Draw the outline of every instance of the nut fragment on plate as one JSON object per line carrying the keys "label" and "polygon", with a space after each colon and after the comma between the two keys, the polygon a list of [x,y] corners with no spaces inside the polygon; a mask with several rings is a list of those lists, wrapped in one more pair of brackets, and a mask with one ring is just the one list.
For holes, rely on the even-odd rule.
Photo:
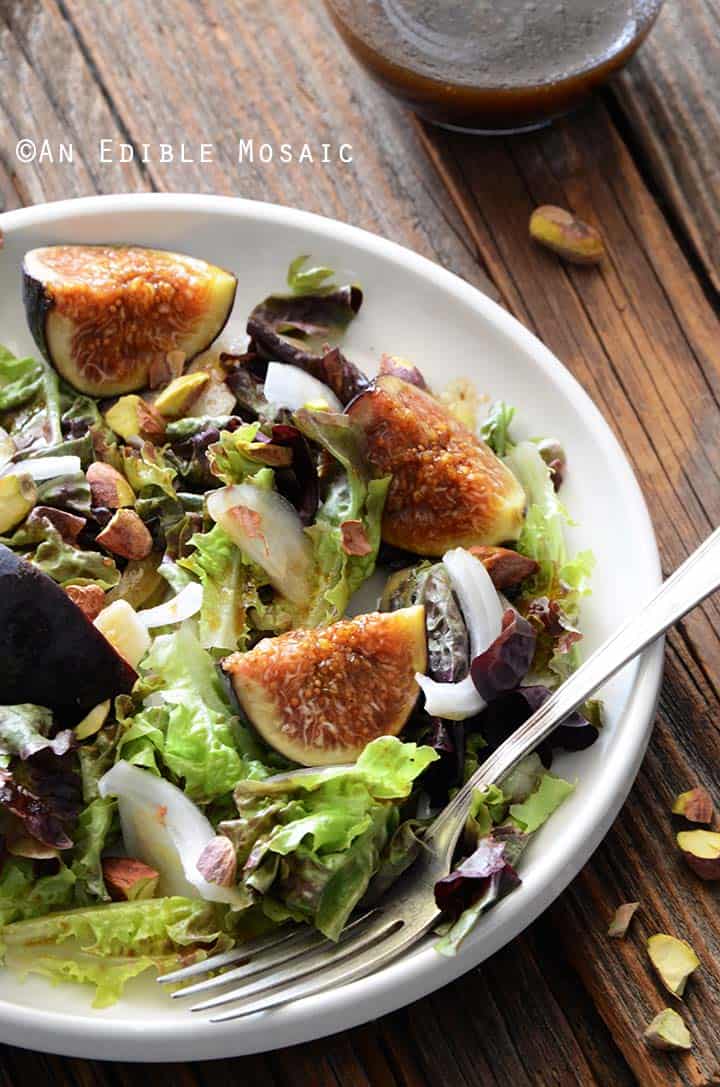
{"label": "nut fragment on plate", "polygon": [[91,490],[92,502],[93,507],[103,507],[111,510],[135,506],[135,495],[130,485],[123,475],[109,463],[95,461],[87,468],[86,477]]}
{"label": "nut fragment on plate", "polygon": [[691,790],[682,793],[677,796],[671,809],[673,814],[677,814],[692,822],[707,824],[711,823],[714,812],[713,802],[707,790],[701,787],[696,787]]}
{"label": "nut fragment on plate", "polygon": [[616,911],[607,933],[610,938],[621,939],[626,935],[630,923],[634,914],[639,907],[639,902],[631,902],[620,905]]}
{"label": "nut fragment on plate", "polygon": [[235,883],[237,871],[237,861],[235,847],[227,836],[219,835],[209,841],[200,856],[196,864],[197,869],[206,881],[224,887],[231,887]]}
{"label": "nut fragment on plate", "polygon": [[677,843],[688,866],[701,878],[707,881],[720,880],[720,833],[707,830],[697,829],[697,830],[681,832],[677,835]]}
{"label": "nut fragment on plate", "polygon": [[552,250],[565,260],[572,263],[585,264],[595,264],[600,262],[606,253],[602,237],[596,228],[580,219],[565,209],[550,205],[544,205],[535,209],[530,218],[529,229],[531,237],[540,244]]}
{"label": "nut fragment on plate", "polygon": [[112,430],[126,441],[136,438],[143,438],[151,442],[162,441],[165,435],[166,422],[154,406],[135,394],[121,396],[105,414],[105,421]]}
{"label": "nut fragment on plate", "polygon": [[496,589],[503,589],[515,586],[538,571],[539,565],[536,561],[508,548],[476,545],[469,548],[469,551],[483,563]]}
{"label": "nut fragment on plate", "polygon": [[135,511],[123,508],[118,509],[105,528],[96,537],[97,542],[107,550],[126,559],[139,560],[146,558],[152,551],[153,543],[151,535],[148,529]]}
{"label": "nut fragment on plate", "polygon": [[153,898],[159,882],[159,872],[137,859],[124,857],[103,858],[102,865],[103,878],[107,889],[113,901],[132,901]]}
{"label": "nut fragment on plate", "polygon": [[58,532],[64,542],[74,545],[87,523],[86,518],[54,507],[44,506],[35,506],[28,518],[28,524],[33,524],[42,519],[49,521]]}
{"label": "nut fragment on plate", "polygon": [[64,588],[66,593],[70,598],[83,612],[90,621],[94,621],[103,609],[105,605],[105,592],[99,585],[69,585]]}
{"label": "nut fragment on plate", "polygon": [[647,948],[652,963],[663,985],[674,995],[681,998],[688,978],[700,965],[700,961],[691,945],[685,941],[667,934],[656,934],[648,939]]}
{"label": "nut fragment on plate", "polygon": [[651,1047],[664,1050],[688,1050],[692,1048],[692,1038],[682,1018],[674,1009],[665,1008],[655,1016],[645,1031],[643,1037]]}

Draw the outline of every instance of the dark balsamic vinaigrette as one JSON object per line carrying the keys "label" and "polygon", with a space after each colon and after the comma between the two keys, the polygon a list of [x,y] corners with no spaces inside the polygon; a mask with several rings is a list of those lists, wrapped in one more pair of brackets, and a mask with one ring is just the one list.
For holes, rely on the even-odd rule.
{"label": "dark balsamic vinaigrette", "polygon": [[631,57],[650,29],[663,0],[326,0],[336,26],[353,54],[379,83],[429,121],[469,131],[480,132],[515,131],[535,127],[570,110]]}

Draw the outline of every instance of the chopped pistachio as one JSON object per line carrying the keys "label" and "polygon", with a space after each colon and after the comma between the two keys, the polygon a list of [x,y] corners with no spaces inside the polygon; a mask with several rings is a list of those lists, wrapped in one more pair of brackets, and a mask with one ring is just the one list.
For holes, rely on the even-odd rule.
{"label": "chopped pistachio", "polygon": [[532,214],[529,226],[530,235],[537,242],[551,249],[566,261],[582,264],[595,264],[601,261],[605,253],[605,247],[599,231],[593,226],[578,218],[565,209],[549,205],[537,207]]}
{"label": "chopped pistachio", "polygon": [[174,419],[181,417],[198,398],[210,381],[210,375],[202,370],[197,372],[185,374],[174,379],[157,397],[154,404],[156,410],[165,418]]}
{"label": "chopped pistachio", "polygon": [[681,998],[688,978],[701,963],[690,944],[683,940],[666,934],[656,934],[648,939],[647,947],[650,958],[664,986],[674,995]]}
{"label": "chopped pistachio", "polygon": [[692,822],[707,824],[711,823],[713,816],[713,802],[707,790],[701,787],[697,787],[678,795],[675,800],[672,807],[672,813],[680,815]]}
{"label": "chopped pistachio", "polygon": [[36,498],[36,489],[32,479],[28,476],[24,475],[11,474],[0,479],[0,534],[8,532],[24,520],[33,508]]}
{"label": "chopped pistachio", "polygon": [[639,902],[629,902],[619,906],[608,929],[608,936],[612,938],[620,939],[625,936],[633,915],[639,906]]}
{"label": "chopped pistachio", "polygon": [[685,860],[694,872],[704,880],[711,881],[720,879],[720,833],[707,830],[698,829],[678,833],[676,840]]}
{"label": "chopped pistachio", "polygon": [[666,1050],[688,1050],[692,1048],[692,1041],[691,1036],[682,1018],[674,1009],[665,1008],[655,1016],[645,1031],[643,1036],[649,1045],[654,1048]]}
{"label": "chopped pistachio", "polygon": [[97,705],[75,726],[74,731],[77,740],[83,740],[99,732],[106,720],[110,711],[111,704],[111,700],[107,699]]}

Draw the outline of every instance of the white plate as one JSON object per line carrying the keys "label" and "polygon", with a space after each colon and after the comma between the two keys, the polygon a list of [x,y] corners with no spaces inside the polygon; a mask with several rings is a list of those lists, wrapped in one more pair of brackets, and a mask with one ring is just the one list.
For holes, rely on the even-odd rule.
{"label": "white plate", "polygon": [[[579,526],[571,532],[573,546],[594,548],[598,562],[593,595],[585,610],[586,647],[594,647],[649,596],[661,574],[648,511],[631,469],[611,431],[578,383],[537,339],[482,293],[420,256],[358,229],[299,211],[228,198],[174,195],[142,195],[95,198],[25,209],[0,216],[6,242],[0,254],[0,341],[19,351],[34,351],[24,320],[19,291],[19,264],[26,249],[61,242],[129,242],[184,251],[232,269],[240,280],[231,333],[241,335],[251,306],[282,283],[289,261],[306,252],[363,285],[367,299],[346,340],[348,355],[372,369],[384,350],[414,360],[436,387],[456,376],[472,376],[479,389],[517,405],[520,434],[558,436],[567,450],[569,470],[562,494]],[[662,646],[658,644],[616,678],[605,692],[609,723],[598,743],[584,753],[557,760],[557,769],[578,782],[576,792],[541,832],[521,862],[522,885],[490,912],[454,959],[440,958],[429,944],[371,978],[284,1009],[216,1026],[169,1000],[149,979],[131,983],[122,1002],[106,1011],[91,1011],[86,990],[73,986],[51,987],[38,978],[23,982],[0,971],[0,1040],[15,1045],[90,1058],[182,1061],[232,1056],[290,1045],[348,1028],[389,1012],[452,981],[513,939],[556,897],[583,866],[606,833],[632,785],[648,741],[661,677]]]}

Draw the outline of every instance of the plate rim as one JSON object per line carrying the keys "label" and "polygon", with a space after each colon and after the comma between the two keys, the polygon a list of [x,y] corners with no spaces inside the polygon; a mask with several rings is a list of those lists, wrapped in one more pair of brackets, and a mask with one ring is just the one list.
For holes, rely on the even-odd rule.
{"label": "plate rim", "polygon": [[[465,947],[454,960],[442,959],[427,946],[371,977],[276,1012],[234,1023],[216,1024],[184,1016],[176,1022],[107,1019],[95,1011],[84,1015],[28,1007],[0,999],[0,1041],[66,1056],[127,1061],[165,1061],[218,1059],[285,1047],[349,1029],[405,1006],[463,975],[521,933],[566,888],[600,844],[632,787],[650,738],[662,677],[664,646],[662,639],[641,655],[624,715],[624,759],[618,759],[618,745],[607,750],[620,764],[611,800],[589,802],[586,811],[603,810],[578,845],[552,866],[552,879],[545,874],[529,909],[513,918],[512,895],[494,907],[492,930],[486,940]],[[654,531],[644,496],[625,452],[590,396],[560,360],[531,332],[484,292],[433,261],[400,244],[353,225],[303,210],[240,197],[190,193],[127,193],[48,202],[0,214],[0,226],[8,235],[25,227],[57,222],[67,215],[90,218],[111,209],[113,214],[163,209],[163,213],[190,214],[200,212],[303,226],[413,269],[481,314],[507,337],[532,355],[533,363],[563,388],[571,401],[578,402],[618,473],[618,485],[627,492],[642,528],[643,557],[652,585],[660,584],[661,568]]]}

